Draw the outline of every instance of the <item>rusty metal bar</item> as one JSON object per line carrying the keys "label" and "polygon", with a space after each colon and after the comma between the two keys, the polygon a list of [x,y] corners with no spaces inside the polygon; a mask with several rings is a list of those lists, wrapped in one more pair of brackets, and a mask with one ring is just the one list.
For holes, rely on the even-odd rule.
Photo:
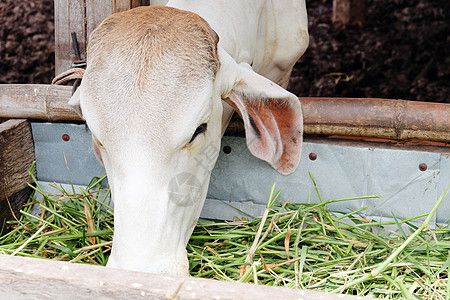
{"label": "rusty metal bar", "polygon": [[354,136],[381,138],[400,140],[406,140],[415,139],[450,143],[450,104],[421,102],[413,101],[366,98],[300,98],[302,105],[304,120],[304,132],[308,134]]}

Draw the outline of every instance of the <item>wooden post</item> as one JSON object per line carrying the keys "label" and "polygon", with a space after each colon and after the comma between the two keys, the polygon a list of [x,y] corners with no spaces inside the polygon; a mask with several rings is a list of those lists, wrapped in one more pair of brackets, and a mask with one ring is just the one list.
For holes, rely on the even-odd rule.
{"label": "wooden post", "polygon": [[[71,68],[74,61],[86,58],[86,48],[89,36],[94,29],[107,17],[113,13],[126,10],[143,5],[148,5],[149,0],[104,0],[100,1],[90,0],[54,0],[55,8],[55,74],[59,74]],[[75,33],[81,57],[77,57],[73,46],[72,33]]]}
{"label": "wooden post", "polygon": [[54,0],[55,20],[55,74],[59,74],[71,68],[72,62],[77,59],[73,47],[71,33],[75,33],[76,35],[80,52],[80,58],[84,60],[86,51],[86,29],[84,17],[85,17],[85,11],[84,0]]}
{"label": "wooden post", "polygon": [[338,24],[336,25],[344,26],[348,24],[362,26],[365,22],[367,11],[367,0],[333,0],[333,10],[332,19],[333,23]]}
{"label": "wooden post", "polygon": [[6,121],[0,124],[0,221],[2,226],[5,219],[11,219],[13,214],[19,218],[19,211],[27,200],[32,189],[27,184],[33,182],[28,170],[35,159],[33,142],[30,123],[26,120],[20,119]]}

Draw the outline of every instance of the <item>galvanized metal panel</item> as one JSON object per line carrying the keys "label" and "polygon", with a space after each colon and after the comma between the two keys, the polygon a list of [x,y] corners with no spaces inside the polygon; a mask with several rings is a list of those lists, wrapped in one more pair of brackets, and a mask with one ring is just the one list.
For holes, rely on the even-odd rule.
{"label": "galvanized metal panel", "polygon": [[[342,202],[330,205],[330,209],[337,210],[352,211],[367,205],[371,206],[366,212],[368,216],[386,219],[391,219],[393,214],[399,218],[406,218],[429,212],[444,188],[444,183],[438,184],[440,176],[448,182],[448,169],[448,157],[435,153],[415,151],[365,148],[311,143],[304,143],[301,161],[298,169],[289,176],[280,175],[267,164],[253,157],[247,149],[243,139],[224,137],[222,143],[232,149],[230,154],[221,153],[213,173],[208,197],[242,203],[249,202],[265,206],[272,184],[277,181],[277,187],[283,190],[282,199],[293,202],[320,202],[309,174],[310,172],[317,184],[323,200],[373,195],[378,195],[384,198]],[[424,162],[429,166],[425,172],[419,170],[419,164]],[[309,159],[309,153],[315,153],[318,158],[313,161]],[[446,163],[447,168],[441,169],[441,162]]]}
{"label": "galvanized metal panel", "polygon": [[[87,185],[94,176],[100,176],[105,173],[104,169],[99,163],[93,153],[91,135],[86,125],[50,123],[32,123],[32,129],[35,146],[36,163],[37,175],[39,180],[51,182],[68,183],[83,185]],[[63,136],[68,135],[69,141],[63,141]]]}
{"label": "galvanized metal panel", "polygon": [[[450,181],[450,159],[448,155],[429,152],[309,143],[304,143],[299,168],[289,176],[280,175],[265,162],[258,159],[249,153],[243,138],[223,137],[222,147],[228,146],[231,150],[230,154],[221,153],[212,174],[206,203],[202,213],[203,218],[231,219],[235,216],[260,215],[266,205],[272,185],[277,181],[277,189],[282,189],[281,199],[293,202],[307,202],[314,203],[320,201],[310,175],[315,179],[323,200],[353,197],[368,195],[380,195],[384,198],[341,202],[330,205],[329,209],[343,211],[352,211],[367,205],[371,206],[366,212],[366,217],[382,218],[384,220],[392,219],[392,214],[401,219],[429,212],[439,196]],[[92,150],[90,133],[85,125],[45,123],[32,123],[32,129],[35,142],[38,179],[42,181],[87,185],[93,176],[102,176],[104,170],[97,161]],[[450,197],[448,197],[437,214],[437,222],[448,221],[450,214]],[[419,170],[419,163],[426,163],[428,167],[426,171]],[[312,161],[309,157],[309,153],[316,153],[317,159]],[[69,142],[62,139],[64,133],[70,137]]]}
{"label": "galvanized metal panel", "polygon": [[[439,196],[445,188],[450,187],[450,155],[446,155],[441,155],[440,168],[438,171],[439,181],[437,188]],[[448,195],[444,202],[441,204],[440,208],[437,212],[437,220],[440,222],[450,223],[450,195]]]}
{"label": "galvanized metal panel", "polygon": [[[391,217],[391,213],[400,219],[403,219],[421,214],[427,213],[432,209],[439,196],[438,187],[441,155],[437,153],[433,153],[413,151],[391,150],[390,151],[375,149],[370,157],[368,162],[369,166],[367,174],[367,186],[369,194],[377,194],[384,197],[381,199],[367,201],[370,207],[367,211],[368,215],[376,216]],[[421,171],[418,165],[422,163],[426,163],[428,167],[426,171]]]}

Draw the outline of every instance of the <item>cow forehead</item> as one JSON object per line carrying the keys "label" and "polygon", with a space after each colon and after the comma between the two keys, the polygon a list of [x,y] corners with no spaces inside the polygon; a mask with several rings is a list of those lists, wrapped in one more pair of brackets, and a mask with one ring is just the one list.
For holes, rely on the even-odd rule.
{"label": "cow forehead", "polygon": [[[181,102],[182,96],[203,88],[204,83],[213,81],[220,65],[218,57],[217,44],[217,37],[205,20],[193,13],[167,7],[151,7],[138,8],[113,15],[107,18],[91,35],[87,51],[87,62],[88,66],[85,76],[86,85],[90,93],[98,100],[103,95],[110,97],[115,95],[119,98],[134,98],[147,97],[172,98],[178,95]],[[114,91],[109,91],[112,86]]]}
{"label": "cow forehead", "polygon": [[88,66],[84,79],[84,105],[92,116],[86,115],[86,119],[92,128],[104,132],[115,132],[115,136],[120,135],[119,131],[125,127],[132,128],[133,120],[137,128],[147,128],[167,130],[177,124],[195,122],[195,116],[202,112],[211,97],[215,75],[219,67],[217,48],[217,37],[207,23],[196,14],[166,7],[144,7],[109,16],[91,35],[88,48],[87,59]]}
{"label": "cow forehead", "polygon": [[193,76],[198,77],[203,77],[206,70],[215,74],[219,67],[217,51],[218,37],[205,20],[193,13],[167,7],[141,7],[113,15],[107,18],[91,35],[87,51],[87,59],[88,65],[93,65],[101,71],[109,64],[128,66],[136,73],[137,81],[144,80],[148,72],[162,66],[170,67],[172,65],[175,69],[183,68],[183,73],[177,74],[179,80]]}

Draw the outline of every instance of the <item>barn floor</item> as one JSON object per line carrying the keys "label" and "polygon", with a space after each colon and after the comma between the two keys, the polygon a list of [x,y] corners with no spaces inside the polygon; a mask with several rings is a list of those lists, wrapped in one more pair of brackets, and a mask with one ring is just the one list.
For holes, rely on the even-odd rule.
{"label": "barn floor", "polygon": [[[332,0],[307,1],[310,31],[310,47],[295,68],[289,89],[299,96],[368,97],[394,98],[450,103],[450,86],[448,82],[450,78],[450,58],[448,50],[450,41],[450,0],[369,0],[367,23],[363,28],[349,26],[344,29],[335,28],[331,23]],[[35,0],[23,2],[11,0],[1,0],[0,6],[0,83],[49,83],[54,75],[54,17],[53,0]]]}

